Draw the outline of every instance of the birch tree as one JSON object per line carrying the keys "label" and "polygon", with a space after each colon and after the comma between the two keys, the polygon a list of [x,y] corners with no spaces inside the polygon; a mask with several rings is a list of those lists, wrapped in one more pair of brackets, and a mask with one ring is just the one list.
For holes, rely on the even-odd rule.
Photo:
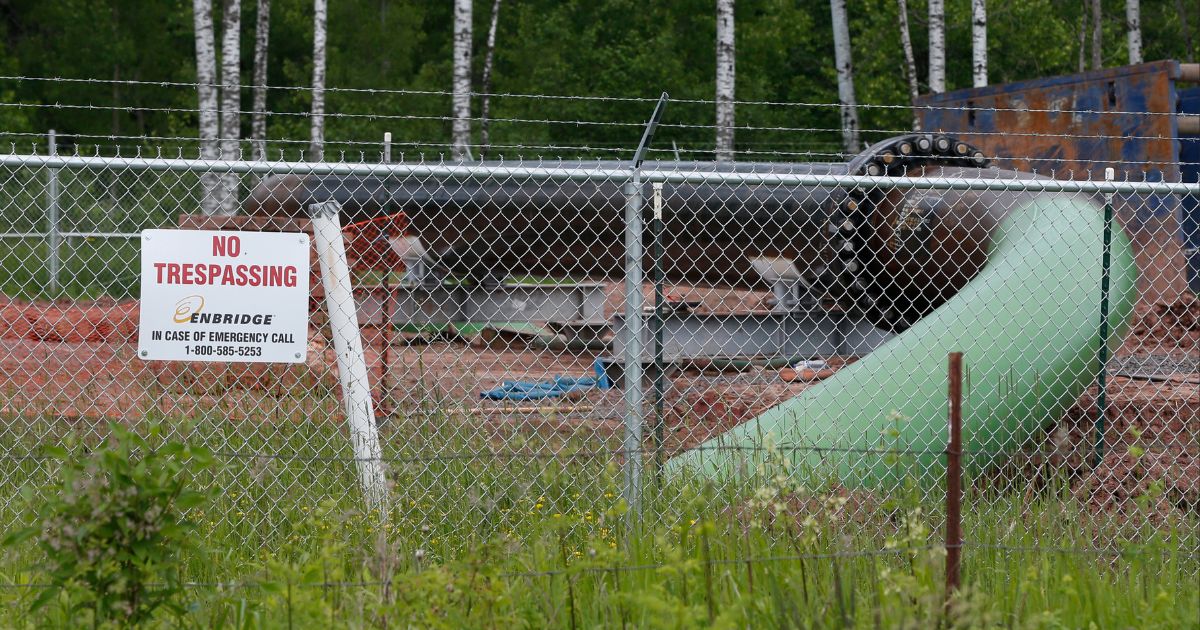
{"label": "birch tree", "polygon": [[716,158],[718,162],[728,162],[734,160],[735,90],[735,0],[716,0],[716,88],[715,92],[716,112]]}
{"label": "birch tree", "polygon": [[471,127],[470,118],[472,35],[472,0],[455,0],[454,9],[453,38],[453,78],[452,101],[452,156],[457,160],[469,159]]}
{"label": "birch tree", "polygon": [[1189,24],[1189,17],[1185,11],[1183,0],[1175,0],[1176,11],[1179,17],[1183,37],[1185,45],[1186,57],[1185,62],[1195,62],[1195,55],[1191,31]]}
{"label": "birch tree", "polygon": [[928,5],[929,37],[929,88],[931,93],[941,93],[945,91],[945,41],[944,0],[929,0]]}
{"label": "birch tree", "polygon": [[314,0],[313,61],[311,120],[309,159],[315,161],[324,161],[324,127],[327,25],[327,0]]}
{"label": "birch tree", "polygon": [[266,160],[266,135],[267,119],[266,115],[267,85],[269,25],[270,19],[270,0],[257,0],[253,76],[253,97],[251,129],[253,160]]}
{"label": "birch tree", "polygon": [[972,53],[973,87],[984,87],[988,85],[987,16],[986,0],[972,0]]}
{"label": "birch tree", "polygon": [[1077,68],[1079,73],[1085,72],[1087,68],[1086,62],[1087,56],[1087,36],[1088,28],[1089,0],[1083,0],[1083,10],[1081,11],[1080,28],[1078,36],[1079,43]]}
{"label": "birch tree", "polygon": [[[221,159],[228,161],[239,160],[240,120],[240,0],[224,0],[224,8],[222,18],[221,87],[220,145]],[[238,198],[239,176],[234,173],[224,173],[221,177],[222,186],[220,207],[222,214],[231,215],[236,213]]]}
{"label": "birch tree", "polygon": [[480,156],[481,160],[486,154],[490,146],[489,120],[490,106],[490,94],[492,87],[492,77],[494,60],[495,44],[499,16],[502,0],[494,0],[492,8],[491,17],[486,43],[486,49],[482,74],[480,124],[481,140]]}
{"label": "birch tree", "polygon": [[844,151],[848,154],[858,153],[859,147],[859,130],[853,79],[852,54],[846,9],[846,0],[830,0],[835,53],[835,60],[838,82],[838,90]]}
{"label": "birch tree", "polygon": [[1102,0],[1091,0],[1091,6],[1092,14],[1091,18],[1092,26],[1092,69],[1097,70],[1103,68],[1102,47]]}
{"label": "birch tree", "polygon": [[908,9],[906,0],[897,0],[898,10],[898,19],[910,100],[910,104],[914,107],[912,123],[914,131],[920,130],[920,119],[915,109],[916,104],[919,97],[919,84],[909,26],[908,17]]}
{"label": "birch tree", "polygon": [[[194,33],[196,54],[196,76],[198,99],[198,120],[201,157],[206,160],[215,160],[219,158],[219,123],[215,48],[211,0],[193,0]],[[220,178],[216,174],[205,172],[200,177],[200,205],[204,215],[216,215],[220,207],[218,193]]]}
{"label": "birch tree", "polygon": [[1142,39],[1140,19],[1140,0],[1126,0],[1126,19],[1129,60],[1129,64],[1139,64],[1143,62],[1142,49]]}

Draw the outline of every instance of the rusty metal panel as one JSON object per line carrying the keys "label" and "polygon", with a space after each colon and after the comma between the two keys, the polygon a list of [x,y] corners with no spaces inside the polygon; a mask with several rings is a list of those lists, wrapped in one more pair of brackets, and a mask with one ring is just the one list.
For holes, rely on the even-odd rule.
{"label": "rusty metal panel", "polygon": [[[1114,168],[1119,179],[1158,181],[1180,181],[1180,168],[1175,81],[1181,72],[1177,61],[1160,61],[1143,64],[924,96],[918,100],[923,130],[951,133],[983,149],[1000,167],[1035,172],[1061,179],[1103,179],[1106,166]],[[1178,198],[1153,196],[1117,199],[1117,218],[1134,239],[1141,279],[1141,294],[1146,301],[1174,300],[1186,287],[1187,264],[1181,241],[1180,204]]]}

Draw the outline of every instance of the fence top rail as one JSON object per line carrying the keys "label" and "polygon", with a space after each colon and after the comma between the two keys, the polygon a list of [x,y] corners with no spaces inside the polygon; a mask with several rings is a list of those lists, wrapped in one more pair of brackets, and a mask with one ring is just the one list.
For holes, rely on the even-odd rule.
{"label": "fence top rail", "polygon": [[[54,156],[12,153],[0,156],[0,166],[11,168],[118,169],[141,171],[167,171],[254,174],[331,175],[377,177],[406,177],[484,180],[507,179],[541,181],[626,181],[632,179],[634,171],[629,168],[612,168],[599,161],[593,167],[583,163],[544,166],[542,160],[535,166],[457,163],[396,163],[390,164],[330,162],[215,160],[180,158],[109,157],[97,156]],[[1035,192],[1200,195],[1200,183],[1131,181],[925,177],[917,178],[836,174],[727,172],[669,169],[642,166],[639,179],[645,183],[781,186],[820,186],[844,188],[878,188],[956,190],[1027,191]]]}

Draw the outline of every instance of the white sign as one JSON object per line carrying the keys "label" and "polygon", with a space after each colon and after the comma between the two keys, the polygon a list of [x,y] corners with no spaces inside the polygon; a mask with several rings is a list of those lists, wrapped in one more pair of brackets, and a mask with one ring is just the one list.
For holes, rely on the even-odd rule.
{"label": "white sign", "polygon": [[308,323],[310,240],[304,233],[287,233],[177,230],[144,230],[141,237],[141,290],[138,356],[144,360],[301,363],[306,357]]}

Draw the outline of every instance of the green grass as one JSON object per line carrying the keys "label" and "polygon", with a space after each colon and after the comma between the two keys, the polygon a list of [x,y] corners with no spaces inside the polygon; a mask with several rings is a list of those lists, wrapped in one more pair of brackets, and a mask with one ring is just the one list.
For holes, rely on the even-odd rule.
{"label": "green grass", "polygon": [[[382,428],[393,498],[387,517],[362,510],[345,429],[299,407],[285,415],[232,424],[217,417],[191,420],[163,419],[173,434],[216,451],[219,466],[196,477],[195,484],[216,490],[210,503],[194,511],[202,551],[186,557],[185,614],[161,618],[163,626],[228,627],[931,627],[944,620],[940,496],[936,488],[907,487],[891,495],[856,495],[844,506],[818,474],[781,478],[768,469],[717,485],[683,478],[647,484],[641,523],[630,519],[621,497],[622,476],[617,461],[589,454],[616,446],[580,437],[545,437],[509,432],[486,439],[470,419],[419,410]],[[965,507],[964,589],[950,609],[949,621],[958,626],[1051,627],[1195,627],[1200,621],[1200,547],[1195,516],[1152,529],[1134,516],[1130,525],[1091,516],[1066,492],[1036,495],[973,491]],[[0,438],[0,497],[49,492],[57,477],[50,460],[39,458],[40,444],[65,444],[81,457],[98,447],[103,427],[5,418]],[[68,627],[89,623],[61,597],[36,615],[26,611],[38,588],[0,587],[0,627]],[[40,584],[39,551],[27,545],[3,552],[0,584]],[[0,527],[13,528],[29,517],[21,501],[11,497],[0,504]],[[1092,553],[1097,544],[1117,544],[1118,556]],[[463,453],[493,453],[465,459]]]}
{"label": "green grass", "polygon": [[60,247],[59,289],[51,291],[49,264],[49,246],[47,241],[31,239],[0,239],[0,293],[12,298],[25,300],[62,298],[87,299],[108,296],[120,299],[135,297],[139,294],[140,272],[140,242],[136,239],[71,238],[62,240]]}

